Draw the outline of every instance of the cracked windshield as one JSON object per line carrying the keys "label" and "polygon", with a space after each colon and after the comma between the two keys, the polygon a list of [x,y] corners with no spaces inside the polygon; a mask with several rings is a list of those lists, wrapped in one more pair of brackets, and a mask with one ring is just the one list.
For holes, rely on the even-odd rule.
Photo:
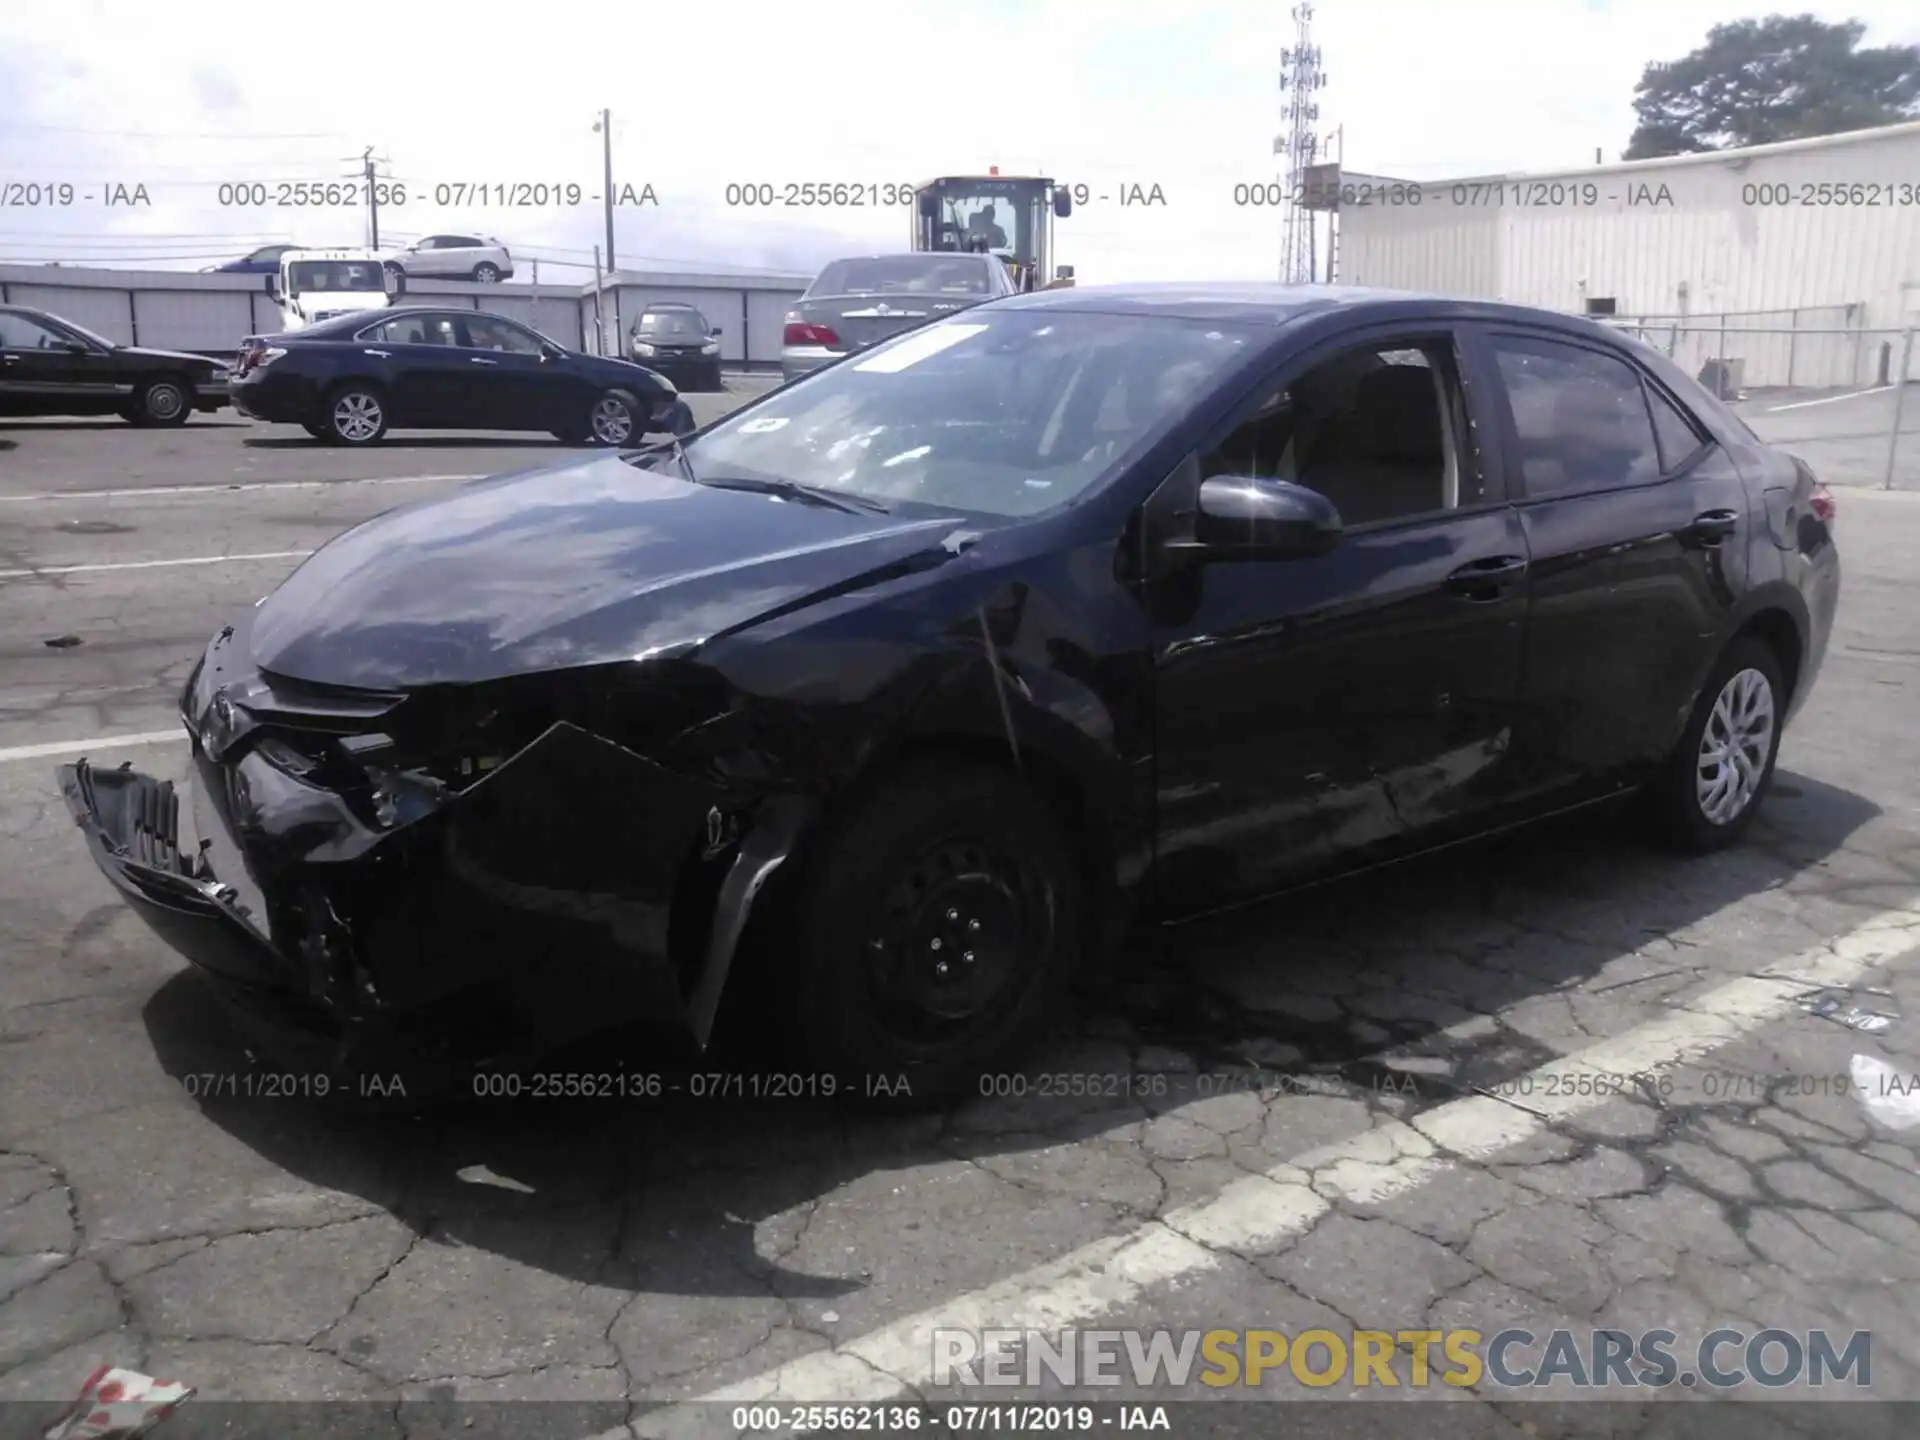
{"label": "cracked windshield", "polygon": [[[847,1434],[1377,1440],[1912,1440],[1920,1435],[1920,92],[1920,7],[1898,0],[1778,10],[1737,0],[1314,0],[1165,7],[855,5],[619,8],[556,0],[502,24],[400,5],[346,27],[269,5],[232,16],[97,0],[0,10],[0,1440],[731,1440]],[[492,80],[484,103],[448,106],[451,77]]]}

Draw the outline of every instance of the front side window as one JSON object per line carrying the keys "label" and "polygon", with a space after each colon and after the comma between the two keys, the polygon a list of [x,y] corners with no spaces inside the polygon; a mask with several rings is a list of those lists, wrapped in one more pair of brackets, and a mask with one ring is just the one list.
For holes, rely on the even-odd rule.
{"label": "front side window", "polygon": [[1257,330],[1162,317],[1069,313],[974,311],[912,331],[791,385],[717,425],[686,447],[699,475],[789,480],[875,498],[1006,517],[1034,514],[1068,502],[1102,483],[1194,409],[1265,337]]}
{"label": "front side window", "polygon": [[1465,407],[1449,341],[1438,339],[1342,351],[1267,396],[1244,422],[1202,459],[1202,478],[1225,474],[1282,480],[1312,488],[1332,501],[1346,526],[1387,522],[1477,504],[1484,498],[1483,476],[1475,458],[1463,445]]}
{"label": "front side window", "polygon": [[1620,488],[1657,481],[1663,470],[1646,394],[1637,372],[1623,360],[1583,347],[1533,337],[1495,336],[1492,345],[1509,400],[1519,446],[1519,461],[1527,495],[1532,498]]}
{"label": "front side window", "polygon": [[61,349],[69,342],[69,338],[38,322],[25,316],[11,313],[0,313],[0,349],[14,350],[47,349]]}
{"label": "front side window", "polygon": [[516,326],[490,317],[474,317],[466,320],[467,348],[491,350],[508,353],[536,355],[541,352],[541,343],[535,335]]}

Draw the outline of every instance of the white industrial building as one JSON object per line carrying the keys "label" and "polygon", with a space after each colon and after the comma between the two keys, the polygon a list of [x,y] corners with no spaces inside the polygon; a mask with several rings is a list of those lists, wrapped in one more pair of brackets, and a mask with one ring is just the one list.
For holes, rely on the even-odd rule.
{"label": "white industrial building", "polygon": [[1742,363],[1747,386],[1880,384],[1902,353],[1900,330],[1920,322],[1920,121],[1813,139],[1743,149],[1545,173],[1480,176],[1418,184],[1419,203],[1373,178],[1346,174],[1338,215],[1338,281],[1491,299],[1619,318],[1694,370],[1718,354]]}

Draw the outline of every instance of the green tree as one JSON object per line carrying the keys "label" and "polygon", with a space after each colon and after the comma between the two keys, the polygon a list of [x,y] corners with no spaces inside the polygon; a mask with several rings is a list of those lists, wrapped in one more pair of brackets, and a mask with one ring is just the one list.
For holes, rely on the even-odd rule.
{"label": "green tree", "polygon": [[1803,13],[1713,26],[1704,44],[1678,61],[1649,63],[1635,91],[1636,126],[1623,158],[1638,159],[1702,152],[1833,134],[1901,122],[1920,110],[1920,45],[1859,48],[1866,26],[1857,20],[1832,24]]}

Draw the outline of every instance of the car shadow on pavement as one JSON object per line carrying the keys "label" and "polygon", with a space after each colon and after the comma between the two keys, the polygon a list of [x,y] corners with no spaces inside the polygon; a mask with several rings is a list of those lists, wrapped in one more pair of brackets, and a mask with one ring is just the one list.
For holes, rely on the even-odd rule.
{"label": "car shadow on pavement", "polygon": [[[18,433],[110,430],[129,431],[140,428],[115,415],[96,418],[49,420],[26,417],[18,417],[11,424],[0,420],[0,432]],[[248,429],[251,422],[238,419],[205,417],[196,415],[188,420],[184,426],[168,427],[148,427],[159,433],[181,429]]]}
{"label": "car shadow on pavement", "polygon": [[[478,1248],[568,1279],[642,1294],[792,1300],[852,1296],[869,1282],[839,1245],[801,1244],[827,1196],[851,1194],[890,1231],[953,1228],[954,1236],[899,1236],[900,1246],[960,1247],[1004,1218],[972,1210],[961,1187],[979,1169],[1018,1188],[1004,1223],[1036,1225],[1034,1246],[1084,1244],[1088,1225],[1123,1230],[1189,1198],[1166,1182],[1167,1154],[1141,1140],[1156,1125],[1220,1139],[1228,1122],[1242,1127],[1230,1156],[1223,1139],[1212,1187],[1363,1129],[1382,1112],[1400,1118],[1519,1075],[1660,1013],[1663,998],[1746,974],[1777,955],[1722,952],[1680,933],[1717,913],[1788,885],[1837,895],[1847,884],[1829,861],[1880,809],[1865,798],[1784,771],[1746,843],[1716,855],[1682,859],[1644,843],[1624,814],[1589,814],[1348,880],[1136,941],[1022,1077],[994,1077],[982,1094],[940,1114],[866,1115],[807,1100],[644,1099],[488,1101],[429,1115],[377,1114],[314,1102],[201,1099],[205,1117],[271,1163],[314,1185],[358,1196],[398,1217],[423,1242]],[[162,1066],[175,1077],[245,1068],[240,1046],[200,982],[183,972],[152,995],[143,1015]],[[903,1202],[894,1175],[914,1166],[948,1167],[946,1201]],[[780,1064],[715,1056],[713,1069],[778,1074]],[[738,1053],[763,1056],[753,1023],[735,1029]]]}

